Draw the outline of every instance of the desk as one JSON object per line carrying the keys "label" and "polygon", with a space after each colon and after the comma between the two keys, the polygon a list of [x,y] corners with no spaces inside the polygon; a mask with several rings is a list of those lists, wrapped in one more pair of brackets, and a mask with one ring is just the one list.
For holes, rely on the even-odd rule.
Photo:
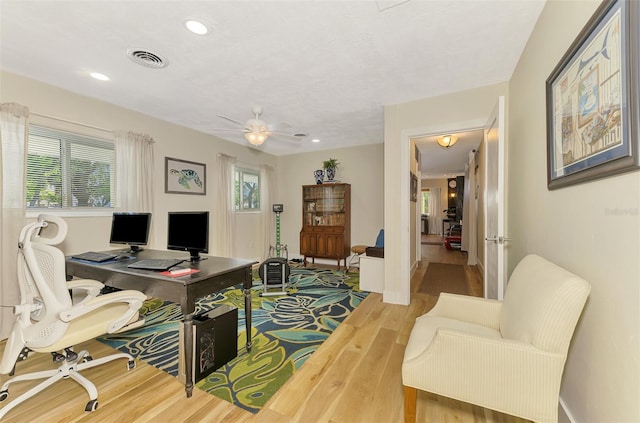
{"label": "desk", "polygon": [[[252,265],[258,262],[247,260],[208,256],[201,256],[207,260],[189,263],[188,253],[182,252],[151,250],[144,250],[130,254],[134,259],[115,261],[104,263],[93,263],[66,258],[66,271],[68,275],[101,281],[106,285],[117,288],[138,290],[150,297],[155,297],[179,303],[184,317],[183,322],[186,379],[185,390],[187,397],[191,397],[193,388],[192,373],[193,336],[192,325],[196,299],[232,286],[242,283],[244,289],[247,342],[245,347],[249,352],[251,348],[251,303]],[[162,275],[156,271],[133,269],[126,267],[136,261],[144,259],[176,259],[184,258],[191,268],[201,270],[197,273],[180,277],[170,277]]]}

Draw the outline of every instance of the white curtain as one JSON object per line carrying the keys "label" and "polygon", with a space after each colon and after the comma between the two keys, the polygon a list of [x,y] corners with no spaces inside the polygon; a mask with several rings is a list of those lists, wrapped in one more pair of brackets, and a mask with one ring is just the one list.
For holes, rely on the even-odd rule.
{"label": "white curtain", "polygon": [[26,198],[25,187],[29,108],[13,103],[0,104],[0,137],[1,141],[0,156],[2,167],[0,174],[0,184],[2,191],[0,197],[1,206],[0,213],[0,339],[6,339],[15,320],[11,306],[20,303],[16,269],[17,253],[17,243],[20,231],[26,223]]}
{"label": "white curtain", "polygon": [[125,211],[140,212],[152,212],[153,202],[153,172],[154,164],[153,147],[154,141],[149,135],[123,131],[116,131],[115,136],[117,172],[117,196],[119,208]]}
{"label": "white curtain", "polygon": [[440,215],[441,211],[441,188],[429,188],[430,192],[429,211],[428,209],[429,234],[441,234],[441,219]]}
{"label": "white curtain", "polygon": [[270,245],[276,245],[275,234],[275,213],[272,212],[271,202],[273,198],[273,194],[272,190],[273,184],[273,168],[267,165],[263,165],[260,172],[261,194],[262,215],[261,218],[261,229],[259,233],[258,245],[261,246],[263,260],[269,257]]}
{"label": "white curtain", "polygon": [[234,170],[235,158],[222,154],[218,154],[217,158],[216,175],[216,184],[217,188],[215,198],[213,218],[213,238],[211,254],[216,256],[229,257],[233,257],[234,247],[234,231],[235,225],[234,194]]}

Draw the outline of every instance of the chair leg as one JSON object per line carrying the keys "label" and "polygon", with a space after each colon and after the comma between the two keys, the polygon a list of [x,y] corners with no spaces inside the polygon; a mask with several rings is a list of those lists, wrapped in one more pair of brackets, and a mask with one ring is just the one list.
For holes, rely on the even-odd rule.
{"label": "chair leg", "polygon": [[404,386],[404,423],[415,423],[416,419],[417,390],[417,389],[412,387]]}

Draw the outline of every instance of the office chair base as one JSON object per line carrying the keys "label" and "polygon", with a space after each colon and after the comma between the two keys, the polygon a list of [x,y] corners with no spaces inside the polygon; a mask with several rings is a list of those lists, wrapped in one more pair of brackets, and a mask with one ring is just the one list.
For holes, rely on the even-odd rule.
{"label": "office chair base", "polygon": [[84,349],[78,355],[75,361],[63,361],[61,365],[56,369],[54,369],[15,376],[10,379],[3,384],[0,390],[0,403],[9,397],[9,385],[15,382],[42,379],[46,379],[40,383],[8,403],[0,409],[0,420],[12,409],[26,400],[37,394],[61,379],[71,378],[79,384],[87,391],[90,400],[85,407],[85,411],[89,412],[94,411],[98,408],[97,394],[97,389],[93,383],[79,373],[82,370],[90,368],[121,358],[127,358],[127,370],[135,369],[135,361],[131,355],[123,353],[119,353],[96,359],[92,359]]}

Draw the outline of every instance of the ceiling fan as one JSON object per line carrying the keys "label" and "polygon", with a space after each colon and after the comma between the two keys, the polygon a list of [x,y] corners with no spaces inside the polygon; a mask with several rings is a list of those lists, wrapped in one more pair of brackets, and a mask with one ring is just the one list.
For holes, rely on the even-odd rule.
{"label": "ceiling fan", "polygon": [[261,145],[269,136],[292,141],[301,141],[303,137],[309,135],[298,131],[294,131],[294,127],[289,122],[282,122],[275,124],[268,124],[259,118],[262,114],[263,110],[261,106],[253,106],[252,113],[254,117],[243,123],[222,115],[216,115],[216,116],[238,125],[238,129],[214,129],[214,131],[238,131],[242,132],[249,143],[255,146]]}

